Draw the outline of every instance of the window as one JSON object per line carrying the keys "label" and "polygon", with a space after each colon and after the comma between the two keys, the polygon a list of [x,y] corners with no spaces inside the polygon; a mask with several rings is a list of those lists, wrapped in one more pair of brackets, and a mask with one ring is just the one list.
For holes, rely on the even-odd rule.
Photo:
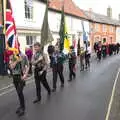
{"label": "window", "polygon": [[33,19],[33,5],[32,0],[29,0],[32,2],[30,2],[27,0],[25,0],[25,18],[28,19]]}
{"label": "window", "polygon": [[103,25],[103,32],[106,32],[107,31],[106,26],[107,25]]}
{"label": "window", "polygon": [[106,38],[103,38],[103,43],[107,42],[106,41]]}
{"label": "window", "polygon": [[97,24],[95,24],[95,30],[97,33],[99,29],[99,25]]}
{"label": "window", "polygon": [[33,45],[36,41],[36,36],[26,36],[26,45]]}
{"label": "window", "polygon": [[114,30],[112,26],[110,28],[110,32],[114,32]]}

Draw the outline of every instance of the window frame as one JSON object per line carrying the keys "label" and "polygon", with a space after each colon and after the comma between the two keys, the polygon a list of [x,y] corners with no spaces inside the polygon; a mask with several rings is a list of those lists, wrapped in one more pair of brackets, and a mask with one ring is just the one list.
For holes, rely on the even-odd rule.
{"label": "window frame", "polygon": [[31,5],[27,5],[27,1],[25,0],[24,1],[24,11],[25,11],[24,15],[25,19],[32,20],[33,20],[33,4]]}
{"label": "window frame", "polygon": [[26,45],[30,46],[34,44],[36,42],[36,38],[37,36],[30,35],[26,35]]}
{"label": "window frame", "polygon": [[102,30],[103,32],[107,32],[107,27],[104,23],[102,26]]}

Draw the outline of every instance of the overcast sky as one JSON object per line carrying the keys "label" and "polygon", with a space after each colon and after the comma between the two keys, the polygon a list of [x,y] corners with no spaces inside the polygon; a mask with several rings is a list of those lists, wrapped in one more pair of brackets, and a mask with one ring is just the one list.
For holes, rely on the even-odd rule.
{"label": "overcast sky", "polygon": [[94,12],[100,13],[106,15],[107,13],[107,7],[110,6],[112,7],[112,14],[113,18],[114,18],[118,19],[118,15],[120,12],[120,0],[72,0],[82,9],[89,10],[89,8],[92,8]]}

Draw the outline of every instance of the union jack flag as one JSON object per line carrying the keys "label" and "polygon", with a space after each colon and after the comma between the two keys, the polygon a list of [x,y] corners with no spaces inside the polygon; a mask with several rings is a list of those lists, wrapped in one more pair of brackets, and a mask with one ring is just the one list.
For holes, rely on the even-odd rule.
{"label": "union jack flag", "polygon": [[18,50],[19,50],[20,44],[19,44],[17,35],[16,30],[15,19],[14,21],[13,13],[11,5],[10,0],[7,0],[6,13],[6,45],[10,48],[14,48]]}

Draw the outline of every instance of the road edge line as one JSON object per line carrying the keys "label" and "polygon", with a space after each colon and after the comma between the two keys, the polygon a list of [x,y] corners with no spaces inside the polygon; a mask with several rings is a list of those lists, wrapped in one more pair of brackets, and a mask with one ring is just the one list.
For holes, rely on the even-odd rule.
{"label": "road edge line", "polygon": [[113,87],[112,92],[110,99],[108,108],[107,113],[105,119],[105,120],[109,120],[109,118],[110,114],[113,101],[116,87],[118,79],[120,72],[120,68],[119,68],[117,73],[115,79]]}

